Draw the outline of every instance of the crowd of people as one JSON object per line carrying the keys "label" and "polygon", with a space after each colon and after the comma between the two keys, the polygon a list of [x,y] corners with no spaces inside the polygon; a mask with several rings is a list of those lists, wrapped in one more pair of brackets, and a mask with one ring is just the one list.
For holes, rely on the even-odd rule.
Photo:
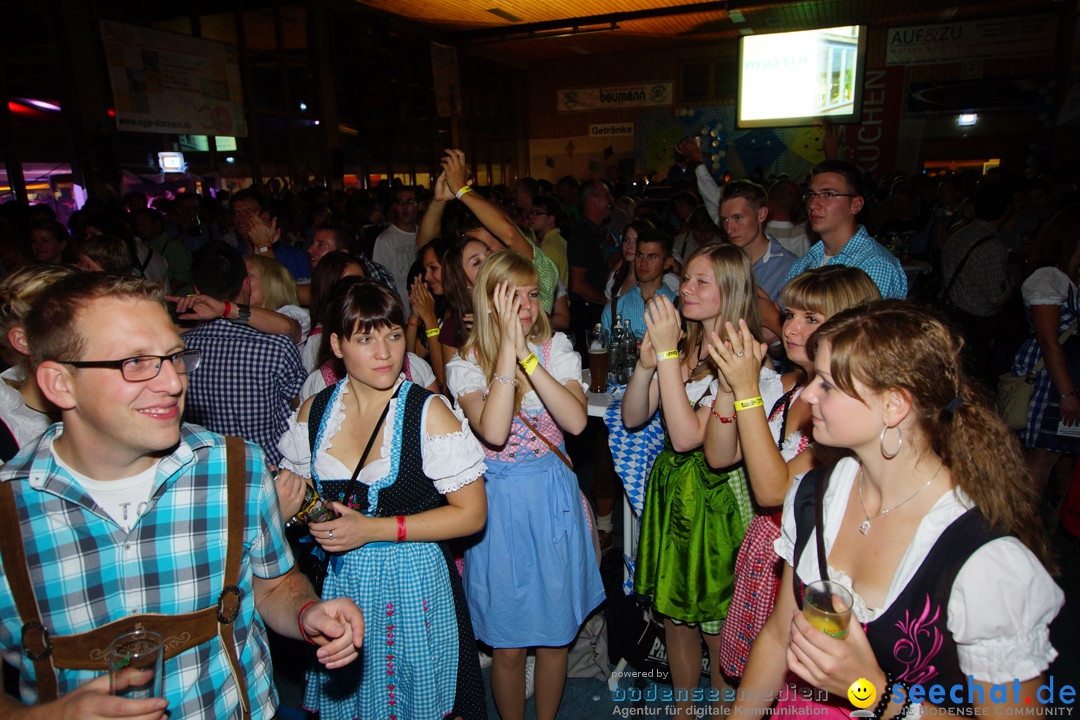
{"label": "crowd of people", "polygon": [[[306,672],[304,707],[326,719],[487,718],[482,659],[490,663],[490,693],[503,720],[521,720],[530,692],[541,720],[558,716],[572,641],[606,599],[599,560],[612,546],[618,484],[609,447],[649,427],[663,429],[663,446],[638,469],[648,475],[632,590],[662,621],[677,717],[692,717],[705,651],[711,688],[739,685],[738,709],[765,710],[791,682],[827,693],[779,700],[792,710],[849,716],[848,687],[861,678],[879,688],[876,719],[906,715],[913,685],[1019,682],[1031,698],[1055,656],[1048,627],[1064,603],[1047,535],[1080,447],[1080,340],[1077,336],[1080,198],[1052,176],[1029,182],[1007,176],[873,179],[841,160],[822,161],[806,179],[714,181],[692,140],[682,141],[680,177],[661,201],[595,179],[519,180],[514,187],[474,187],[463,152],[447,149],[431,188],[387,184],[369,192],[253,187],[225,197],[127,195],[120,204],[91,200],[62,226],[46,206],[0,205],[0,352],[0,518],[7,520],[0,585],[0,651],[16,670],[19,699],[0,696],[7,717],[273,717],[277,708],[267,630],[319,646]],[[102,648],[134,623],[167,636],[163,698],[125,699],[123,682],[100,677]],[[631,334],[633,370],[618,395],[623,433],[589,423],[583,361],[597,332]],[[838,582],[855,598],[842,638],[822,633],[800,613],[805,586],[820,580]],[[987,400],[1001,373],[1030,377],[1032,396],[1024,429],[1013,433]],[[567,452],[567,437],[588,436],[589,459]],[[934,701],[952,710],[992,702],[986,697]],[[274,664],[306,662],[278,654]]]}

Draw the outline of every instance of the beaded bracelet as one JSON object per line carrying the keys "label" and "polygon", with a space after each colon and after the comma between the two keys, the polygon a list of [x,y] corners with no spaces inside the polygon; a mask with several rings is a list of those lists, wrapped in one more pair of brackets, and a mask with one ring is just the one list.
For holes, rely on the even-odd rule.
{"label": "beaded bracelet", "polygon": [[716,412],[715,405],[711,411],[712,415],[716,417],[720,422],[725,424],[729,424],[735,421],[736,416],[736,412],[733,411],[730,416],[722,416]]}
{"label": "beaded bracelet", "polygon": [[505,376],[497,373],[493,373],[492,377],[493,381],[497,381],[503,384],[508,384],[517,387],[520,383],[517,378]]}
{"label": "beaded bracelet", "polygon": [[312,605],[317,603],[319,601],[312,600],[304,604],[299,611],[297,616],[297,620],[300,634],[302,639],[312,645],[316,645],[316,643],[308,637],[303,627],[302,620],[301,620],[303,612]]}
{"label": "beaded bracelet", "polygon": [[905,689],[905,699],[899,710],[893,717],[896,718],[902,718],[910,706],[911,702],[908,684],[897,681],[890,672],[885,671],[885,687],[880,695],[880,699],[873,711],[873,717],[877,720],[881,720],[891,702],[892,690],[893,686],[898,684]]}
{"label": "beaded bracelet", "polygon": [[679,350],[669,350],[657,354],[657,362],[672,359],[679,359]]}
{"label": "beaded bracelet", "polygon": [[434,328],[426,329],[425,333],[426,337],[430,338],[439,335],[441,331],[439,327]]}
{"label": "beaded bracelet", "polygon": [[761,396],[756,396],[758,397],[735,401],[734,406],[736,411],[748,410],[757,407],[764,407],[764,402]]}
{"label": "beaded bracelet", "polygon": [[535,353],[530,353],[530,355],[525,359],[518,362],[528,375],[532,375],[539,363],[539,361]]}

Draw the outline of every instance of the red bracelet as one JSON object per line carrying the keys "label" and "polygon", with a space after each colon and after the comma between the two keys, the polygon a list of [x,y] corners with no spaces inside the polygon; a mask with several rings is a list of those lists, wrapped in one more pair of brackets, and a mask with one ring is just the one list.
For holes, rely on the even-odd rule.
{"label": "red bracelet", "polygon": [[422,323],[418,320],[417,322],[412,322],[411,320],[408,322],[409,326],[417,327]]}
{"label": "red bracelet", "polygon": [[316,645],[316,643],[309,638],[305,632],[301,620],[303,612],[311,606],[320,601],[309,601],[301,607],[298,613],[297,620],[300,634],[302,639],[312,645]]}
{"label": "red bracelet", "polygon": [[712,415],[716,417],[721,423],[725,424],[729,424],[735,421],[736,415],[734,411],[730,416],[722,416],[717,413],[714,406],[711,411]]}
{"label": "red bracelet", "polygon": [[227,319],[231,312],[232,306],[231,301],[224,301],[224,310],[221,317]]}
{"label": "red bracelet", "polygon": [[406,541],[406,521],[405,516],[401,515],[396,516],[397,530],[397,538],[396,542],[400,543]]}

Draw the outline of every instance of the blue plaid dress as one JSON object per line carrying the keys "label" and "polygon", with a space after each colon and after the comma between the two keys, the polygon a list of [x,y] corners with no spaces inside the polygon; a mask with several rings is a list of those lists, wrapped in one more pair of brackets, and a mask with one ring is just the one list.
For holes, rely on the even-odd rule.
{"label": "blue plaid dress", "polygon": [[[1036,376],[1029,406],[1027,425],[1021,436],[1026,448],[1039,448],[1073,454],[1080,452],[1080,438],[1076,438],[1057,435],[1060,413],[1058,394],[1047,370],[1044,366]],[[1013,361],[1012,374],[1016,376],[1027,375],[1044,356],[1036,338],[1031,337],[1022,345]],[[1070,283],[1067,295],[1061,307],[1058,335],[1062,333],[1080,317],[1077,288]],[[1076,383],[1080,384],[1080,337],[1074,333],[1063,345],[1070,374]],[[1030,323],[1030,306],[1026,306]]]}

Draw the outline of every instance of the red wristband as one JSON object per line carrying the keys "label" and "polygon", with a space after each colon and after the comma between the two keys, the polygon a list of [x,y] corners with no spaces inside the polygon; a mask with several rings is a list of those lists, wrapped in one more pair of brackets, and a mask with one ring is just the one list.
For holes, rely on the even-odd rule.
{"label": "red wristband", "polygon": [[715,407],[711,411],[713,416],[715,416],[721,423],[725,424],[729,424],[735,421],[736,415],[734,412],[729,416],[722,416],[716,412]]}
{"label": "red wristband", "polygon": [[316,645],[316,643],[309,638],[305,632],[301,620],[303,612],[312,605],[317,603],[319,601],[309,601],[301,607],[298,613],[297,620],[300,634],[302,639],[312,645]]}
{"label": "red wristband", "polygon": [[232,306],[231,301],[224,301],[224,309],[221,317],[227,319],[231,312]]}
{"label": "red wristband", "polygon": [[396,516],[397,530],[397,538],[396,542],[400,543],[406,541],[406,521],[405,516],[401,515]]}

